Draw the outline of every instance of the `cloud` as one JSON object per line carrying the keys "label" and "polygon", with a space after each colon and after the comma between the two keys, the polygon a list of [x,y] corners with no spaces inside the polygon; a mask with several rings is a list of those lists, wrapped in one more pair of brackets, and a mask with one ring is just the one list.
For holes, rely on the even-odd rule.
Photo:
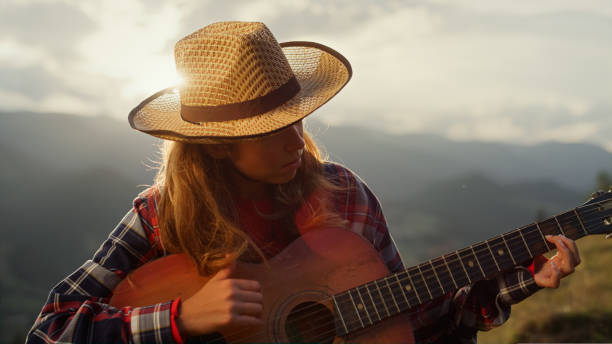
{"label": "cloud", "polygon": [[[137,1],[112,1],[80,2],[73,4],[58,2],[21,2],[16,4],[5,4],[2,16],[14,18],[1,24],[8,28],[0,37],[0,61],[4,68],[0,69],[0,91],[5,99],[13,99],[15,103],[6,104],[5,108],[23,107],[33,111],[53,111],[86,114],[107,114],[123,118],[133,106],[137,105],[146,93],[151,93],[176,83],[172,52],[165,49],[169,41],[176,40],[181,15],[174,3],[150,8],[146,3]],[[40,25],[28,22],[40,17]]]}
{"label": "cloud", "polygon": [[14,68],[0,67],[0,78],[2,81],[2,89],[15,93],[26,94],[34,100],[39,100],[43,98],[54,90],[68,90],[65,86],[61,84],[60,80],[40,65],[34,65],[28,67]]}
{"label": "cloud", "polygon": [[[257,20],[266,22],[279,41],[308,40],[320,42],[338,50],[352,62],[354,78],[337,97],[318,111],[324,121],[377,127],[392,132],[432,132],[456,138],[528,142],[538,139],[591,140],[612,147],[611,129],[612,48],[607,42],[612,33],[612,5],[601,1],[549,1],[509,3],[482,0],[454,1],[374,2],[363,0],[324,1],[320,0],[289,1],[271,0],[204,1],[186,0],[175,1],[147,0],[59,2],[23,1],[0,4],[0,75],[0,98],[14,105],[61,109],[65,105],[65,111],[105,113],[121,118],[145,97],[176,82],[173,57],[173,44],[183,36],[211,22],[222,20]],[[573,127],[577,129],[570,135],[561,134]]]}
{"label": "cloud", "polygon": [[448,7],[464,9],[472,12],[488,14],[495,13],[507,13],[513,15],[530,15],[565,11],[572,12],[580,12],[599,13],[608,15],[612,15],[612,9],[608,0],[584,0],[580,1],[570,0],[541,0],[537,1],[521,0],[509,2],[505,1],[475,0],[464,0],[460,1],[444,0],[427,0],[422,3],[433,4],[442,7]]}
{"label": "cloud", "polygon": [[513,14],[505,12],[486,13],[470,11],[454,8],[447,8],[445,18],[444,29],[449,32],[484,32],[497,35],[506,35],[527,34],[533,36],[552,36],[548,38],[561,37],[565,40],[578,38],[583,39],[603,39],[612,28],[611,15],[607,15],[600,12],[592,12],[580,11],[574,12],[565,10],[561,11],[531,14]]}
{"label": "cloud", "polygon": [[30,46],[44,48],[48,54],[48,58],[72,60],[79,56],[75,52],[75,48],[79,41],[89,33],[97,28],[89,17],[76,6],[62,2],[34,1],[9,1],[0,3],[0,39],[10,38]]}
{"label": "cloud", "polygon": [[[339,97],[320,111],[328,113],[324,118],[330,122],[360,124],[395,132],[432,132],[459,139],[491,140],[513,142],[539,142],[545,140],[575,141],[580,140],[611,146],[612,106],[608,95],[612,93],[612,47],[603,43],[612,33],[612,26],[600,14],[587,11],[572,13],[565,12],[503,13],[460,10],[452,7],[412,6],[371,17],[348,35],[339,34],[332,39],[344,47],[342,51],[354,65],[354,79]],[[484,20],[490,16],[505,19],[498,25],[492,20]],[[609,116],[596,115],[593,111],[597,107]],[[528,23],[527,27],[511,29],[513,19],[517,26]],[[603,117],[595,123],[594,116]],[[544,18],[542,25],[534,23]],[[567,133],[574,125],[576,130]]]}

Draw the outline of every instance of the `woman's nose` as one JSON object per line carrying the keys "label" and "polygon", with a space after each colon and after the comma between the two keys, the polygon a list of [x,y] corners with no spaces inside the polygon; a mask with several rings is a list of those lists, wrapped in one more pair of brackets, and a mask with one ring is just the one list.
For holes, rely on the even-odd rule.
{"label": "woman's nose", "polygon": [[290,152],[303,149],[305,145],[303,134],[303,129],[301,121],[293,125],[288,128],[287,133],[285,146],[286,150]]}

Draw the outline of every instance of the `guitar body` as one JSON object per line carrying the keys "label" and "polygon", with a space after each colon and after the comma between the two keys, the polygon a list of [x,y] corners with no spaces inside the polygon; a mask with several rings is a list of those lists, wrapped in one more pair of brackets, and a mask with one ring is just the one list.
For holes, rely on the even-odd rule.
{"label": "guitar body", "polygon": [[[258,280],[262,285],[264,299],[263,326],[248,327],[234,333],[222,333],[227,342],[235,343],[341,343],[345,341],[352,343],[414,343],[409,317],[401,314],[345,337],[336,337],[335,311],[331,297],[335,294],[367,282],[384,277],[390,273],[378,254],[365,239],[345,229],[320,229],[304,234],[266,264],[251,264],[239,262],[232,277]],[[170,300],[179,297],[186,299],[207,283],[208,278],[200,276],[192,262],[185,255],[171,255],[146,264],[132,273],[118,285],[110,302],[114,306],[142,306]]]}

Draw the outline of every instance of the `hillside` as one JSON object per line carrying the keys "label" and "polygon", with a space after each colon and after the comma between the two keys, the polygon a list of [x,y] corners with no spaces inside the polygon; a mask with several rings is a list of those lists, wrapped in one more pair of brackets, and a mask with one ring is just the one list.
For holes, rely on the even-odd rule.
{"label": "hillside", "polygon": [[555,290],[541,290],[529,298],[512,307],[512,315],[506,324],[489,332],[480,333],[478,342],[482,344],[499,344],[523,342],[538,343],[571,343],[612,342],[612,270],[610,266],[612,259],[612,240],[603,240],[602,236],[582,238],[578,243],[582,262],[576,269],[574,274],[563,279],[559,288]]}

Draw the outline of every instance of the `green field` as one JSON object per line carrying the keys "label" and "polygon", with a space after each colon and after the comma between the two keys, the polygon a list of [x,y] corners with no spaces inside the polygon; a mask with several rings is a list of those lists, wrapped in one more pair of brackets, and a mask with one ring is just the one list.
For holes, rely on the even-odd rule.
{"label": "green field", "polygon": [[502,326],[491,331],[479,333],[479,343],[496,344],[524,342],[533,343],[612,343],[612,239],[606,241],[603,236],[593,236],[578,240],[578,244],[583,263],[576,268],[575,273],[563,279],[560,287],[556,290],[550,289],[540,290],[534,295],[513,307],[510,319]]}

